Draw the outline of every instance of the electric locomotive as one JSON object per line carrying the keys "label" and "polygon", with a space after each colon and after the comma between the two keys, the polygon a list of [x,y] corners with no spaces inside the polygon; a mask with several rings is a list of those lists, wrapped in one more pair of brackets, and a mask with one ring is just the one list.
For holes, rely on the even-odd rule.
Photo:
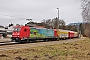
{"label": "electric locomotive", "polygon": [[64,30],[60,29],[54,29],[40,28],[33,27],[25,26],[15,26],[12,34],[12,38],[11,36],[12,41],[18,42],[22,43],[20,42],[34,42],[38,40],[48,41],[51,40],[66,39],[71,38],[78,37],[78,33],[73,31]]}

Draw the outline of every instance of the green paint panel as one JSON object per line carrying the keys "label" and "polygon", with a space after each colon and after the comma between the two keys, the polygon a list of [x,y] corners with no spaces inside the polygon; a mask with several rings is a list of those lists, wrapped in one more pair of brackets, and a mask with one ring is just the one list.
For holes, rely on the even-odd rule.
{"label": "green paint panel", "polygon": [[32,37],[36,38],[34,37],[39,38],[40,37],[44,38],[47,37],[43,34],[41,34],[38,32],[40,31],[35,28],[31,28],[30,31],[30,35],[31,39]]}

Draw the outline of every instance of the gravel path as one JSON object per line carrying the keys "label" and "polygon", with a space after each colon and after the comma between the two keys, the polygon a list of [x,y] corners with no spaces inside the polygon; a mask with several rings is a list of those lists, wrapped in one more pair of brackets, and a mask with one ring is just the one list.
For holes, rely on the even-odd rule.
{"label": "gravel path", "polygon": [[[59,44],[72,42],[82,40],[84,40],[84,37],[83,39],[79,39],[78,37],[78,39],[76,38],[74,39],[62,40],[58,41],[54,41],[42,42],[30,43],[22,44],[18,44],[10,45],[0,46],[0,51],[9,50],[19,49],[23,49],[33,47],[41,46],[52,45]],[[3,39],[4,42],[5,41],[10,41],[10,39]],[[0,40],[1,43],[2,41],[2,40]]]}

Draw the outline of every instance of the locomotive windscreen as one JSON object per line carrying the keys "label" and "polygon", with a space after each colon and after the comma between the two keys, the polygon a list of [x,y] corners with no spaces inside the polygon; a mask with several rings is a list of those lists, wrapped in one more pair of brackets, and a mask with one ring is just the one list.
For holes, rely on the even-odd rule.
{"label": "locomotive windscreen", "polygon": [[22,28],[14,28],[14,31],[19,32],[21,29]]}

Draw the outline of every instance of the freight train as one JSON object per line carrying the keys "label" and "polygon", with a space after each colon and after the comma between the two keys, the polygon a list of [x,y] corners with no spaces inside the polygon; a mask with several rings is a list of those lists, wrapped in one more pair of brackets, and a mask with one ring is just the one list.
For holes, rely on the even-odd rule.
{"label": "freight train", "polygon": [[25,26],[15,26],[13,31],[12,34],[12,38],[11,36],[12,41],[18,42],[22,43],[20,42],[34,42],[38,40],[48,41],[51,40],[52,41],[53,40],[57,40],[66,39],[77,38],[78,37],[78,33],[73,31],[66,30],[58,29],[54,29],[40,28],[33,27]]}

